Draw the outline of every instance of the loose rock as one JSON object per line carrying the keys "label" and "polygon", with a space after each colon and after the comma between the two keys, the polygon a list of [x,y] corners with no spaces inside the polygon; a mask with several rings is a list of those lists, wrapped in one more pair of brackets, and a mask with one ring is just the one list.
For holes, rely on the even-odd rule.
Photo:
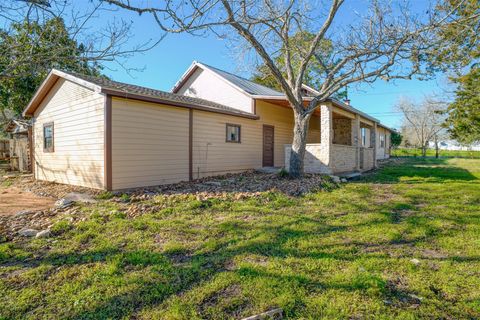
{"label": "loose rock", "polygon": [[51,233],[52,232],[48,229],[44,230],[43,230],[39,232],[34,236],[37,238],[45,238],[50,237]]}
{"label": "loose rock", "polygon": [[65,200],[68,200],[73,202],[90,203],[95,203],[97,202],[91,195],[87,193],[71,192],[64,197]]}
{"label": "loose rock", "polygon": [[58,208],[65,208],[70,206],[73,205],[74,202],[71,200],[64,198],[60,199],[55,202],[55,207]]}
{"label": "loose rock", "polygon": [[18,234],[25,237],[31,237],[36,236],[39,231],[34,229],[23,229],[19,231]]}
{"label": "loose rock", "polygon": [[33,211],[25,210],[17,212],[14,216],[16,218],[25,216],[30,214],[34,212]]}
{"label": "loose rock", "polygon": [[334,175],[330,175],[330,176],[335,183],[340,183],[341,181],[340,177]]}
{"label": "loose rock", "polygon": [[208,181],[204,182],[204,184],[214,186],[220,187],[222,184],[221,182],[215,181]]}

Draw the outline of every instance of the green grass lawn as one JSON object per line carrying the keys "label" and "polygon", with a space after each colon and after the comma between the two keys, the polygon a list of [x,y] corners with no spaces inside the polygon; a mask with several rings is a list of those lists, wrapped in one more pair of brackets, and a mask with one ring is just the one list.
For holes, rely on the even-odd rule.
{"label": "green grass lawn", "polygon": [[257,198],[237,201],[200,201],[191,197],[165,198],[161,196],[137,205],[155,205],[163,208],[130,220],[116,204],[106,199],[82,210],[92,213],[89,219],[73,226],[69,221],[59,221],[53,228],[56,237],[0,244],[0,318],[11,319],[131,319],[237,319],[278,307],[283,308],[286,318],[300,319],[480,319],[480,160],[458,159],[411,159],[404,163],[386,167],[378,173],[327,192],[320,192],[293,199],[278,193],[266,193]]}
{"label": "green grass lawn", "polygon": [[[439,150],[439,157],[456,158],[461,158],[480,159],[480,151],[467,151],[443,150]],[[421,157],[422,153],[421,149],[417,148],[399,148],[391,150],[392,156],[401,157]],[[435,157],[435,149],[427,149],[427,157]]]}

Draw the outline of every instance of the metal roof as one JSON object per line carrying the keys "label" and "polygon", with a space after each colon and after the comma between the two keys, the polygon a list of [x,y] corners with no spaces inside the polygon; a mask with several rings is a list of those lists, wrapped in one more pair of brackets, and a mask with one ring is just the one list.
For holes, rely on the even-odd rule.
{"label": "metal roof", "polygon": [[[275,90],[226,71],[222,70],[200,62],[194,61],[189,68],[175,85],[172,90],[173,92],[177,92],[184,84],[186,80],[190,77],[197,68],[205,69],[215,73],[223,79],[233,85],[233,86],[249,95],[254,99],[272,99],[279,100],[286,99],[284,93]],[[369,120],[376,122],[381,126],[391,131],[394,130],[382,124],[381,124],[379,120],[371,116],[348,104],[333,98],[326,99],[337,106],[351,112],[356,113]],[[304,97],[305,101],[310,101],[318,91],[304,84],[302,88],[311,94]]]}
{"label": "metal roof", "polygon": [[207,68],[214,72],[233,84],[241,89],[251,95],[278,96],[284,96],[284,94],[271,88],[262,85],[234,74],[216,68],[202,63],[196,63]]}

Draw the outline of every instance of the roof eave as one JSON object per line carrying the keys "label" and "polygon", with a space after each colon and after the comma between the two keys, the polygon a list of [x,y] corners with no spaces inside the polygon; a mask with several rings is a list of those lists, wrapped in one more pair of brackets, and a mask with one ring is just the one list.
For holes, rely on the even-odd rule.
{"label": "roof eave", "polygon": [[197,110],[217,113],[250,119],[257,120],[259,119],[259,116],[252,114],[241,113],[228,110],[224,110],[210,107],[199,104],[175,101],[168,99],[149,96],[134,94],[122,91],[109,88],[102,88],[101,93],[121,98],[143,101],[147,102],[158,103],[173,106],[180,107],[189,108]]}
{"label": "roof eave", "polygon": [[172,93],[177,93],[180,88],[181,88],[194,72],[198,66],[197,63],[198,65],[197,61],[193,61],[191,65],[189,67],[180,78],[174,85],[171,90]]}
{"label": "roof eave", "polygon": [[[252,95],[252,98],[255,99],[273,100],[287,100],[285,96],[281,96],[275,95],[277,96],[261,95]],[[304,101],[309,101],[313,100],[314,97],[303,97]]]}
{"label": "roof eave", "polygon": [[325,100],[329,102],[330,102],[338,107],[340,107],[348,111],[358,114],[363,117],[374,122],[379,123],[381,121],[357,109],[338,100],[333,98],[329,98]]}
{"label": "roof eave", "polygon": [[391,128],[387,126],[380,123],[377,125],[379,126],[390,131],[391,132],[397,132],[397,130],[393,128]]}

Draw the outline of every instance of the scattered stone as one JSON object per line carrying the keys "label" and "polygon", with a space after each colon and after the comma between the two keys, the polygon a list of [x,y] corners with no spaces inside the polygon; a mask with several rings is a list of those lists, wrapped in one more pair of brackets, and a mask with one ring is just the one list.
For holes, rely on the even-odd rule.
{"label": "scattered stone", "polygon": [[34,236],[37,238],[45,238],[50,237],[51,233],[52,232],[48,229],[44,230],[43,230],[39,232]]}
{"label": "scattered stone", "polygon": [[420,260],[419,260],[415,258],[411,259],[410,262],[411,262],[415,265],[418,266],[420,264]]}
{"label": "scattered stone", "polygon": [[330,175],[330,176],[335,183],[340,183],[341,181],[340,177],[334,175]]}
{"label": "scattered stone", "polygon": [[414,294],[408,294],[409,297],[413,300],[415,300],[419,302],[423,300],[423,297],[418,296]]}
{"label": "scattered stone", "polygon": [[347,181],[347,179],[343,178],[341,178],[341,182],[343,183],[346,183]]}
{"label": "scattered stone", "polygon": [[359,172],[350,172],[352,173],[343,174],[342,177],[348,179],[354,179],[360,177],[362,174]]}
{"label": "scattered stone", "polygon": [[61,198],[55,202],[55,207],[58,208],[65,208],[70,206],[73,205],[74,202],[71,200],[65,198]]}
{"label": "scattered stone", "polygon": [[243,320],[254,320],[273,319],[283,319],[283,310],[280,308],[276,308],[260,314],[251,316],[246,318],[241,319]]}
{"label": "scattered stone", "polygon": [[91,195],[87,193],[72,192],[65,195],[64,199],[72,202],[91,203],[95,203],[97,202]]}
{"label": "scattered stone", "polygon": [[32,237],[37,235],[38,231],[39,230],[31,229],[23,229],[19,231],[18,234],[25,237]]}
{"label": "scattered stone", "polygon": [[204,182],[204,184],[209,185],[220,187],[222,185],[221,182],[215,181],[208,181]]}
{"label": "scattered stone", "polygon": [[30,214],[34,212],[32,211],[27,210],[23,210],[18,212],[13,216],[16,218],[22,217]]}

